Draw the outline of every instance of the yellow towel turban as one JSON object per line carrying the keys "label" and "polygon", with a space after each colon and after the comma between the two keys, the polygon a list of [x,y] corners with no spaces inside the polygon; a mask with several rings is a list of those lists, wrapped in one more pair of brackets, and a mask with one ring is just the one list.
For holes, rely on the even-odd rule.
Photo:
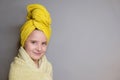
{"label": "yellow towel turban", "polygon": [[49,13],[44,6],[43,6],[39,4],[29,4],[27,7],[28,15],[27,16],[27,20],[23,25],[21,28],[21,35],[20,33],[21,39],[21,46],[24,46],[24,44],[26,40],[32,31],[36,29],[43,31],[43,32],[45,35],[47,39],[47,41],[49,41],[51,33],[51,26],[50,28],[51,22],[51,18]]}

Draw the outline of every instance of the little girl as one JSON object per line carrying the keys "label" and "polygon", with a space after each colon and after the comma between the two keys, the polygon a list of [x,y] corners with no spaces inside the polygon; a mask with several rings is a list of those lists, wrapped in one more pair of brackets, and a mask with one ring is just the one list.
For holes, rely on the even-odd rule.
{"label": "little girl", "polygon": [[14,60],[11,64],[9,75],[9,80],[52,80],[52,66],[50,62],[47,59],[45,55],[46,51],[49,41],[51,33],[51,20],[49,12],[47,11],[45,7],[39,4],[29,4],[27,7],[28,14],[27,16],[27,20],[23,25],[21,28],[20,33],[20,47],[18,55],[14,58]]}

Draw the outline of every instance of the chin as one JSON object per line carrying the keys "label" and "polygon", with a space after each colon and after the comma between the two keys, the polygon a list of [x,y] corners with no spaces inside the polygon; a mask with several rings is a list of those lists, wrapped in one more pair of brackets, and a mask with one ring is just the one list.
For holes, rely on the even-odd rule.
{"label": "chin", "polygon": [[32,59],[37,60],[38,60],[42,58],[42,55],[41,57],[36,57]]}

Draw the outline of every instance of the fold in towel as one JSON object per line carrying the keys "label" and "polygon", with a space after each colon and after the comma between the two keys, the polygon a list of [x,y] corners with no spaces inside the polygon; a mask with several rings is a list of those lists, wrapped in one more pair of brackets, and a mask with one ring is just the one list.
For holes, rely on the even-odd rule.
{"label": "fold in towel", "polygon": [[19,52],[17,58],[16,56],[14,60],[11,64],[9,75],[9,80],[52,80],[52,73],[53,75],[52,70],[52,66],[51,64],[47,59],[45,55],[40,59],[42,60],[39,60],[40,66],[41,67],[37,68],[33,61],[26,52],[22,46],[19,50]]}

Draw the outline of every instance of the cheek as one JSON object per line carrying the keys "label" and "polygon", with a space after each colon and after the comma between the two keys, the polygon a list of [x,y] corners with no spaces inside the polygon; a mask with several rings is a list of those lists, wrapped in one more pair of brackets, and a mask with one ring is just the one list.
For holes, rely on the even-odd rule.
{"label": "cheek", "polygon": [[33,45],[29,44],[25,44],[25,46],[24,47],[27,52],[31,51],[34,47]]}
{"label": "cheek", "polygon": [[48,47],[43,47],[43,51],[46,52],[47,48]]}
{"label": "cheek", "polygon": [[30,52],[31,50],[31,48],[27,45],[24,47],[27,52]]}

